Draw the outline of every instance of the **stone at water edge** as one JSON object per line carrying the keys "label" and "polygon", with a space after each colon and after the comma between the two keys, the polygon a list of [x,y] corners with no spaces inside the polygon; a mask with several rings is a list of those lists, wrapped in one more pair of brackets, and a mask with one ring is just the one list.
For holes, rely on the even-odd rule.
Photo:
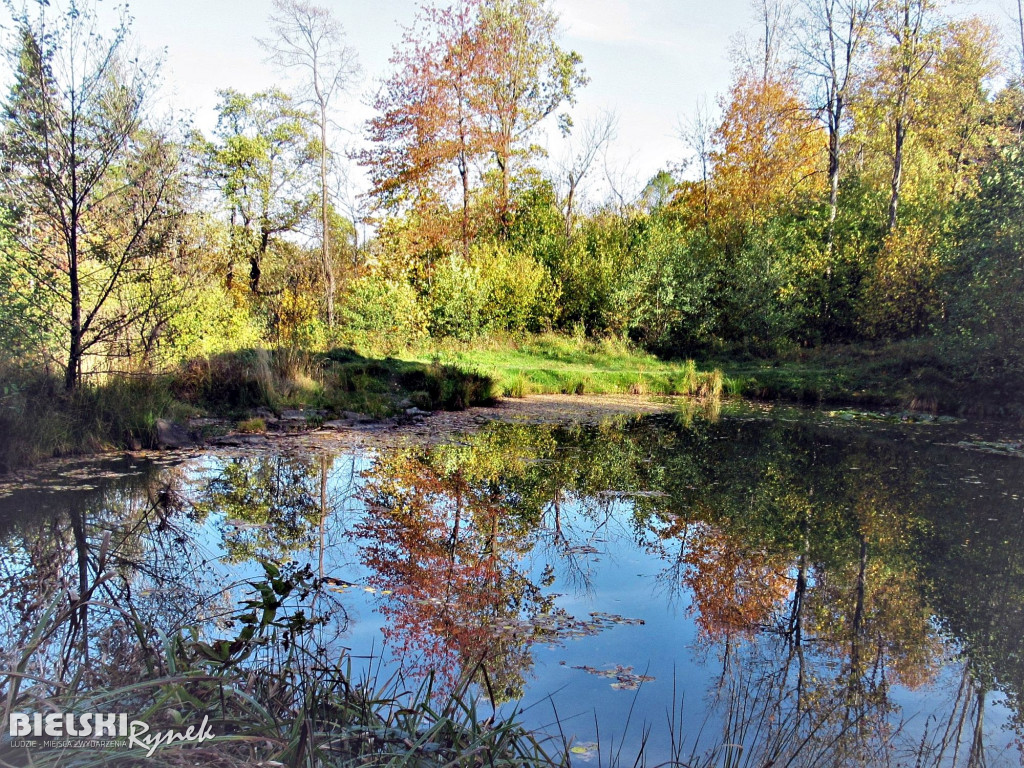
{"label": "stone at water edge", "polygon": [[159,448],[180,448],[193,446],[197,443],[186,428],[179,424],[161,418],[156,420],[155,424],[156,434],[156,441]]}

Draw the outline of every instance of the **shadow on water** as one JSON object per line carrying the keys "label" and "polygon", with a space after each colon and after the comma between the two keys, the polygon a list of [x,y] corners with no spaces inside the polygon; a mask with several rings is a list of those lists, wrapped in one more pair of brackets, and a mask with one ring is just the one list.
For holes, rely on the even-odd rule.
{"label": "shadow on water", "polygon": [[139,696],[154,718],[211,715],[225,733],[256,734],[243,703],[224,703],[224,685],[245,686],[293,713],[307,690],[333,691],[332,708],[308,709],[308,738],[276,737],[247,758],[331,759],[339,739],[337,708],[373,698],[355,682],[370,668],[370,683],[391,679],[404,691],[427,685],[419,700],[468,701],[467,681],[500,721],[518,709],[525,724],[560,735],[554,750],[573,760],[640,761],[695,766],[838,765],[1016,765],[1021,763],[1024,607],[1024,465],[1019,458],[965,450],[953,425],[873,426],[757,416],[694,418],[692,414],[578,428],[496,423],[442,445],[391,447],[370,455],[215,454],[177,466],[133,471],[93,468],[89,489],[19,489],[0,498],[0,529],[5,553],[0,618],[7,710],[36,711],[55,696],[64,702],[170,674],[194,674],[189,695],[169,708],[153,690]]}

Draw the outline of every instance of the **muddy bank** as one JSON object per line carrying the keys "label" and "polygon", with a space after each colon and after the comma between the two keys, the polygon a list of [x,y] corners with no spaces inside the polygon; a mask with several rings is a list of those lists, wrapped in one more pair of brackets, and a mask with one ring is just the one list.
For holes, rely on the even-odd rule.
{"label": "muddy bank", "polygon": [[492,406],[470,408],[460,411],[439,411],[379,419],[365,418],[333,421],[316,428],[248,434],[229,429],[231,422],[204,418],[202,426],[213,431],[219,426],[228,433],[211,436],[188,447],[162,450],[112,451],[108,453],[52,459],[14,472],[0,478],[0,497],[29,486],[56,492],[76,488],[88,489],[104,479],[106,473],[97,471],[97,462],[111,464],[107,472],[112,477],[128,474],[142,464],[174,464],[215,451],[221,453],[257,451],[271,448],[286,452],[315,452],[354,448],[372,449],[397,443],[432,444],[450,441],[455,435],[473,432],[488,422],[503,421],[531,424],[593,425],[612,420],[678,410],[681,404],[694,401],[681,397],[661,397],[622,395],[566,395],[556,394],[504,399]]}

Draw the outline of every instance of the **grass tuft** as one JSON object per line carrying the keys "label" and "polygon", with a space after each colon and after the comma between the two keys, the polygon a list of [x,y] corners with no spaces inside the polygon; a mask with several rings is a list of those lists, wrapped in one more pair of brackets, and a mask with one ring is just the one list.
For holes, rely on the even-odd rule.
{"label": "grass tuft", "polygon": [[262,418],[258,417],[242,420],[236,426],[237,431],[246,434],[261,434],[267,431],[266,421]]}

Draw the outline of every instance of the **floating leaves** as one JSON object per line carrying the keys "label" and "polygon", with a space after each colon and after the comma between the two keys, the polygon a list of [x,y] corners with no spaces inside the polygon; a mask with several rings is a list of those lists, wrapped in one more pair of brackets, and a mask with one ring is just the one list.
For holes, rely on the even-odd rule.
{"label": "floating leaves", "polygon": [[380,595],[387,596],[393,594],[393,590],[387,589],[380,589],[370,586],[366,586],[329,576],[324,576],[321,580],[327,587],[331,591],[341,594],[348,592],[349,590],[362,591],[372,595]]}
{"label": "floating leaves", "polygon": [[497,634],[504,634],[522,637],[528,642],[555,642],[597,635],[604,630],[614,625],[644,625],[643,619],[628,618],[613,614],[598,612],[591,612],[589,619],[577,619],[560,608],[552,611],[521,619],[508,621],[493,628]]}
{"label": "floating leaves", "polygon": [[835,410],[827,412],[827,416],[845,421],[865,421],[895,423],[933,424],[949,424],[962,423],[963,419],[947,416],[939,416],[911,411],[888,412],[878,411]]}
{"label": "floating leaves", "polygon": [[591,612],[590,616],[594,622],[606,625],[613,625],[617,624],[630,625],[645,625],[644,619],[630,618],[624,617],[620,615],[602,612]]}
{"label": "floating leaves", "polygon": [[954,444],[959,448],[997,455],[1012,456],[1020,458],[1024,458],[1024,441],[1005,441],[995,442],[971,440],[964,440]]}
{"label": "floating leaves", "polygon": [[[490,636],[494,638],[502,637],[513,638],[522,643],[559,643],[566,640],[594,636],[611,627],[619,625],[636,626],[646,624],[643,619],[625,617],[607,612],[590,612],[588,619],[578,619],[560,607],[548,611],[525,617],[504,617],[485,625]],[[467,629],[475,629],[481,627],[476,616],[460,617],[451,618],[454,625]],[[447,601],[434,597],[413,599],[414,603],[424,606],[434,605],[440,610],[451,604]],[[379,595],[391,595],[391,590],[380,590]]]}
{"label": "floating leaves", "polygon": [[643,683],[655,681],[655,677],[647,675],[634,674],[632,666],[617,665],[611,669],[599,669],[586,665],[572,667],[586,672],[590,674],[615,680],[610,686],[616,690],[637,690]]}
{"label": "floating leaves", "polygon": [[668,497],[669,494],[662,491],[650,490],[635,490],[631,491],[613,490],[605,490],[599,492],[598,496],[617,498],[657,498]]}

